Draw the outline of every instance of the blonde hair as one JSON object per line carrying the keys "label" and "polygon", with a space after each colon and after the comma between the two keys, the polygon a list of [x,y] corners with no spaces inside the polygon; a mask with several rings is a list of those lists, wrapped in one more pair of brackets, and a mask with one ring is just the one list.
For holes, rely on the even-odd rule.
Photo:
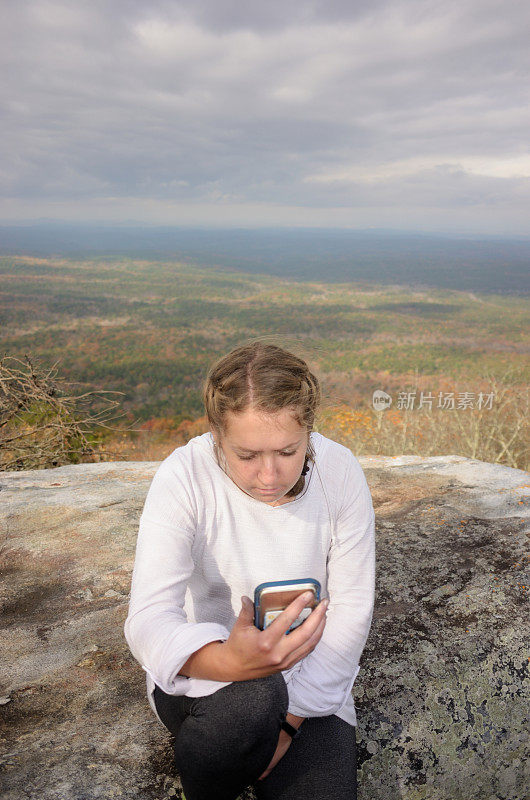
{"label": "blonde hair", "polygon": [[[208,421],[211,429],[220,440],[226,431],[226,413],[241,413],[250,408],[270,415],[284,409],[292,409],[294,419],[308,432],[308,446],[300,478],[286,496],[296,496],[303,490],[305,483],[305,474],[309,471],[308,460],[314,461],[315,455],[309,436],[321,401],[321,391],[318,379],[310,370],[306,362],[294,354],[276,345],[257,340],[248,344],[235,348],[212,365],[203,386],[203,400]],[[216,457],[220,460],[215,446]]]}

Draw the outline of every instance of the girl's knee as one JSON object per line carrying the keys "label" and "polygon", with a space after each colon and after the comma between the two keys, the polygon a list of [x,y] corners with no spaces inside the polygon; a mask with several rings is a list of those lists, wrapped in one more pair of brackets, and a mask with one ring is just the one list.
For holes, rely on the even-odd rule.
{"label": "girl's knee", "polygon": [[226,748],[253,747],[257,741],[272,739],[279,734],[281,723],[287,714],[289,698],[286,684],[281,672],[273,675],[251,680],[234,682],[210,695],[194,698],[191,704],[189,717],[184,721],[179,737],[180,745],[197,752],[212,744],[213,748],[208,757],[214,757]]}
{"label": "girl's knee", "polygon": [[246,682],[245,683],[249,684],[248,690],[251,698],[252,708],[258,711],[262,710],[265,715],[270,715],[274,710],[281,715],[287,714],[289,700],[287,686],[281,671],[265,677]]}
{"label": "girl's knee", "polygon": [[284,679],[271,676],[266,678],[234,683],[214,694],[196,700],[174,743],[175,764],[184,779],[196,781],[232,780],[233,776],[246,775],[249,781],[262,772],[270,761],[276,747],[281,724],[287,712],[288,696]]}

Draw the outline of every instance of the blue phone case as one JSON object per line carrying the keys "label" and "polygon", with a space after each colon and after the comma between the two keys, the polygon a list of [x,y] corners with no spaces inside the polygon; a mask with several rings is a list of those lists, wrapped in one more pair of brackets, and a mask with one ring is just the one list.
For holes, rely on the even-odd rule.
{"label": "blue phone case", "polygon": [[[310,583],[314,585],[316,590],[316,604],[320,602],[321,583],[317,580],[312,578],[305,578],[303,579],[297,579],[265,582],[260,584],[255,588],[254,595],[254,625],[259,628],[259,620],[260,604],[259,606],[260,593],[263,588],[274,587],[280,587],[285,585],[302,584]],[[296,620],[286,633],[290,633],[298,625]]]}

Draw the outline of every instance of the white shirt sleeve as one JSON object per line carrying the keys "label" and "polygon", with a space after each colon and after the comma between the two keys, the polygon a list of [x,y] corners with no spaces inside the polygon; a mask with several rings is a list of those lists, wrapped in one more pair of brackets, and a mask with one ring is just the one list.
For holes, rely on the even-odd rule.
{"label": "white shirt sleeve", "polygon": [[375,518],[370,491],[360,463],[352,456],[344,478],[334,534],[328,555],[327,565],[329,604],[324,632],[317,646],[300,663],[300,668],[292,673],[288,680],[289,712],[297,716],[310,717],[326,716],[336,713],[347,700],[359,669],[359,660],[368,636],[372,620],[375,592]]}
{"label": "white shirt sleeve", "polygon": [[187,687],[189,678],[177,674],[190,655],[209,642],[226,640],[230,634],[225,626],[215,623],[188,623],[184,608],[185,595],[188,581],[194,569],[192,548],[196,526],[194,503],[188,483],[182,479],[175,467],[166,461],[159,468],[149,490],[140,522],[132,580],[129,610],[124,629],[125,637],[133,656],[166,694],[182,694]]}

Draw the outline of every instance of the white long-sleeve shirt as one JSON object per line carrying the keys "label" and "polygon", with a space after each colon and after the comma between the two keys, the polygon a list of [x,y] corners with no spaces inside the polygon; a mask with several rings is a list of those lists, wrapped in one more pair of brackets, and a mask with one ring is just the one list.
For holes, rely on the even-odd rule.
{"label": "white long-sleeve shirt", "polygon": [[316,455],[305,478],[304,492],[289,502],[273,507],[244,493],[219,466],[214,454],[212,434],[208,432],[179,447],[161,463],[149,490],[140,523],[132,581],[129,611],[123,631],[131,652],[145,671],[149,704],[158,718],[152,695],[156,684],[169,695],[205,696],[230,683],[177,675],[189,656],[211,641],[226,640],[240,612],[242,594],[254,598],[254,588],[262,582],[315,577],[322,586],[321,598],[330,597],[324,634],[312,652],[283,673],[288,688],[290,713],[304,717],[335,715],[356,726],[356,715],[351,690],[359,669],[359,660],[369,633],[373,612],[375,580],[374,512],[370,492],[361,466],[348,448],[314,431],[310,435]]}

